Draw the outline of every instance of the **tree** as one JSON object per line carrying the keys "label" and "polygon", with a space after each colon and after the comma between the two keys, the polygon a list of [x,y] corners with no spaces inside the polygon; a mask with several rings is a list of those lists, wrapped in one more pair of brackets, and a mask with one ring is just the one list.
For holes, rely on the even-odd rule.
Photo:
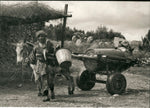
{"label": "tree", "polygon": [[146,34],[144,38],[142,36],[142,45],[139,45],[139,49],[141,50],[150,51],[150,29],[147,34]]}
{"label": "tree", "polygon": [[108,37],[108,35],[107,28],[104,26],[100,27],[99,26],[96,30],[96,35],[97,39],[104,39]]}
{"label": "tree", "polygon": [[[75,28],[71,29],[70,27],[66,27],[65,32],[66,32],[66,36],[64,38],[67,40],[71,40],[73,35],[76,33],[79,33],[80,34],[80,38],[82,38],[91,36],[95,39],[93,40],[100,39],[107,41],[111,41],[115,38],[113,37],[117,37],[124,38],[125,39],[123,35],[122,34],[118,32],[114,32],[112,29],[109,31],[108,32],[108,28],[104,26],[100,26],[102,27],[97,27],[96,31],[87,31],[86,34],[84,30],[80,30]],[[61,40],[62,32],[62,25],[60,22],[60,24],[53,26],[52,24],[48,27],[46,27],[46,31],[47,33],[49,38],[54,40],[58,40],[57,41]]]}
{"label": "tree", "polygon": [[95,35],[94,31],[87,31],[86,34],[86,36],[95,36]]}
{"label": "tree", "polygon": [[150,30],[149,30],[146,36],[149,41],[150,41]]}

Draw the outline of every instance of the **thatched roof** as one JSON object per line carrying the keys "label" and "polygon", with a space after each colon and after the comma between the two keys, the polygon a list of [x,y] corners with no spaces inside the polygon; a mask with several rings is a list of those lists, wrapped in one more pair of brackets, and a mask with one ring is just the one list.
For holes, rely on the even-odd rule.
{"label": "thatched roof", "polygon": [[63,18],[65,15],[64,16],[63,12],[55,10],[43,4],[37,3],[39,4],[33,3],[29,3],[31,4],[24,4],[20,5],[22,4],[10,5],[2,5],[1,3],[0,8],[0,23],[3,22],[4,22],[10,25],[16,25],[22,23],[20,24],[33,23],[38,22],[51,20],[56,19]]}

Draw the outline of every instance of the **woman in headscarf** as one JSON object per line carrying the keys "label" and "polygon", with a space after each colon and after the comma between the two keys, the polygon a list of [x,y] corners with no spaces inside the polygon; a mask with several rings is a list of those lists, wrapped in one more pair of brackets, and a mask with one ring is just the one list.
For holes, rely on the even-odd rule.
{"label": "woman in headscarf", "polygon": [[[43,30],[39,30],[41,31],[36,32],[37,42],[35,46],[34,47],[32,52],[27,60],[29,62],[36,65],[36,68],[34,73],[35,81],[38,87],[38,96],[42,96],[47,95],[48,97],[48,83],[51,83],[50,86],[51,84],[50,90],[51,88],[53,92],[54,76],[55,74],[53,70],[52,69],[54,65],[57,65],[56,58],[55,60],[54,53],[54,47],[52,43],[47,39],[47,35]],[[51,97],[55,99],[54,94],[52,91]],[[52,74],[50,75],[51,79],[50,82],[49,81],[49,74]]]}

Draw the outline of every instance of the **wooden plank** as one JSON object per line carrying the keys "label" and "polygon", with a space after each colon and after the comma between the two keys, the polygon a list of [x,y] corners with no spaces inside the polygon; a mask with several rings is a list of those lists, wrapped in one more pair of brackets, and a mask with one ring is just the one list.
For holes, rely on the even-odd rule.
{"label": "wooden plank", "polygon": [[[66,23],[67,17],[64,17],[63,22],[62,31],[61,44],[61,48],[65,47],[64,46],[64,39],[66,34],[65,30],[66,26]],[[64,15],[67,15],[68,8],[68,4],[65,4]]]}

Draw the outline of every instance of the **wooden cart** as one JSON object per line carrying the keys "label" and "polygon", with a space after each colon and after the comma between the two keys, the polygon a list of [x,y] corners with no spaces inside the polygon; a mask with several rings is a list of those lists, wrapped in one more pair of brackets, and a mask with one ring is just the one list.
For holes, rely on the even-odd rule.
{"label": "wooden cart", "polygon": [[[72,57],[79,60],[83,61],[86,70],[79,72],[79,73],[76,79],[77,86],[82,90],[90,90],[94,87],[95,83],[101,83],[106,84],[107,91],[111,94],[121,94],[125,92],[126,86],[126,79],[124,75],[122,74],[121,73],[127,69],[132,66],[136,63],[136,61],[130,54],[126,52],[122,52],[121,50],[117,49],[89,49],[83,54],[72,54]],[[97,80],[96,78],[96,74],[104,75],[108,76],[106,80]]]}

